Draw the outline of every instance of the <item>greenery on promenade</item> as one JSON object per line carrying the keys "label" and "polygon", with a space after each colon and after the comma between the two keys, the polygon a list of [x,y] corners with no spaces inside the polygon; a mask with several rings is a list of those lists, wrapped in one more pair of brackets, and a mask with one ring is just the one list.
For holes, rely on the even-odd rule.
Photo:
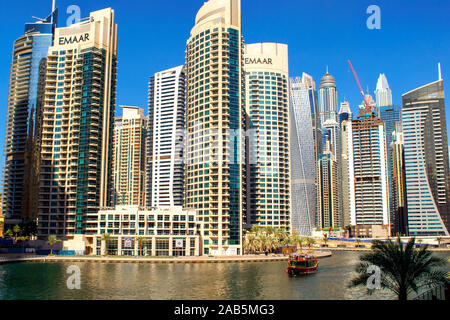
{"label": "greenery on promenade", "polygon": [[[389,241],[384,243],[376,239],[372,245],[371,252],[364,254],[360,257],[360,264],[355,268],[358,275],[350,283],[349,287],[366,286],[369,295],[373,293],[377,288],[377,281],[379,289],[388,289],[397,295],[399,300],[407,300],[409,295],[415,292],[416,294],[422,289],[432,287],[446,282],[446,271],[438,268],[445,265],[445,260],[440,258],[434,257],[427,244],[419,248],[415,248],[415,238],[410,239],[406,245],[402,243],[399,236],[396,242]],[[378,279],[373,266],[378,267],[380,271]],[[369,287],[369,283],[376,284]]]}
{"label": "greenery on promenade", "polygon": [[297,248],[303,249],[303,246],[310,248],[315,244],[315,239],[308,237],[303,238],[296,234],[289,235],[289,234],[285,229],[268,227],[253,226],[251,230],[246,233],[243,245],[244,253],[254,254],[269,253],[276,251],[281,246],[293,246]]}

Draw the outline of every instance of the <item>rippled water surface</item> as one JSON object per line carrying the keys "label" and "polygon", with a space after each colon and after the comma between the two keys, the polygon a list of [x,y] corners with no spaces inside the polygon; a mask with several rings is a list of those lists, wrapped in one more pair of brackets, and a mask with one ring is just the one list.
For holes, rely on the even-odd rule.
{"label": "rippled water surface", "polygon": [[[390,292],[378,292],[372,296],[367,296],[364,288],[350,289],[347,286],[354,274],[354,267],[358,262],[359,252],[335,252],[332,257],[321,259],[318,272],[309,276],[290,277],[285,274],[287,262],[218,264],[138,264],[116,263],[112,264],[90,263],[21,263],[0,265],[0,299],[186,299],[190,300],[201,299],[247,299],[251,300],[268,299],[282,300],[313,299],[392,299]],[[65,272],[71,264],[79,266],[81,270],[81,290],[68,290],[66,283],[67,279],[70,275]],[[447,258],[449,254],[437,254]]]}

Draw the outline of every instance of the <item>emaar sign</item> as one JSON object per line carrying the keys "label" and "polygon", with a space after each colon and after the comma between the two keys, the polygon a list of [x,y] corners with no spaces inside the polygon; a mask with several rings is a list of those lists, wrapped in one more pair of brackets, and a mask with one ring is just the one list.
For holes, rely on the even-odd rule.
{"label": "emaar sign", "polygon": [[67,37],[60,37],[59,40],[59,45],[73,44],[82,42],[89,41],[89,33],[84,33],[84,34]]}

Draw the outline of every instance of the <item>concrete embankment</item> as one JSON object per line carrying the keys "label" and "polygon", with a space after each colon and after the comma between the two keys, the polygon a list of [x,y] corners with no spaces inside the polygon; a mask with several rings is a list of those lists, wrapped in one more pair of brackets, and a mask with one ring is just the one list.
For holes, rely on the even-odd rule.
{"label": "concrete embankment", "polygon": [[[178,264],[181,263],[245,263],[287,261],[290,257],[281,255],[271,255],[267,256],[263,255],[245,255],[247,256],[231,257],[210,257],[206,256],[198,257],[157,258],[137,257],[107,257],[85,256],[40,256],[18,257],[4,257],[0,258],[0,264],[6,263],[29,262],[42,262],[46,263],[59,262],[84,262],[107,263],[167,263],[165,264],[174,263]],[[317,251],[313,253],[319,258],[323,258],[331,256],[333,252],[327,251]]]}

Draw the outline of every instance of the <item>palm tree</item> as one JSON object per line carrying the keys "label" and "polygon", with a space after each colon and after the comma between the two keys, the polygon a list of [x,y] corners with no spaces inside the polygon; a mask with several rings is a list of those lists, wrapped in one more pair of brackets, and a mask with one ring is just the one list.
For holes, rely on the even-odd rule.
{"label": "palm tree", "polygon": [[284,243],[289,236],[288,232],[285,229],[281,228],[276,228],[274,231],[274,235],[276,236],[280,243]]}
{"label": "palm tree", "polygon": [[50,255],[53,255],[53,248],[56,243],[62,241],[58,239],[57,238],[55,235],[50,235],[47,240],[48,245],[49,243],[50,249]]}
{"label": "palm tree", "polygon": [[317,242],[313,239],[314,238],[308,237],[305,239],[306,245],[307,245],[310,250],[312,246],[313,245]]}
{"label": "palm tree", "polygon": [[143,237],[137,237],[135,240],[137,241],[139,248],[139,255],[142,255],[142,248],[143,244],[147,241],[147,239]]}
{"label": "palm tree", "polygon": [[419,247],[420,247],[423,241],[422,239],[418,239],[417,242],[419,243]]}
{"label": "palm tree", "polygon": [[438,243],[438,247],[442,246],[441,245],[442,239],[442,237],[438,237],[435,239]]}
{"label": "palm tree", "polygon": [[110,234],[106,233],[102,235],[101,240],[102,241],[104,241],[105,245],[105,254],[104,254],[106,257],[108,250],[108,244],[110,240],[111,242],[111,238]]}
{"label": "palm tree", "polygon": [[5,237],[10,238],[14,237],[13,236],[13,232],[9,229],[5,232],[4,236],[5,234]]}
{"label": "palm tree", "polygon": [[360,247],[361,242],[362,241],[358,238],[355,239],[356,247]]}
{"label": "palm tree", "polygon": [[328,241],[328,237],[327,234],[324,234],[323,239],[324,240],[322,240],[325,246],[327,246]]}
{"label": "palm tree", "polygon": [[[386,244],[376,239],[373,243],[371,252],[365,254],[360,257],[360,264],[356,267],[356,271],[359,275],[352,280],[349,287],[363,286],[367,286],[370,277],[372,277],[373,272],[368,272],[369,268],[375,266],[380,267],[380,288],[387,289],[393,292],[397,295],[399,300],[407,300],[409,294],[413,292],[418,293],[421,288],[445,283],[445,271],[436,269],[436,267],[445,265],[445,260],[432,256],[432,252],[430,252],[427,245],[419,249],[414,249],[415,239],[413,238],[405,245],[402,244],[399,236],[396,243],[389,240]],[[372,294],[375,289],[368,289],[368,294]]]}
{"label": "palm tree", "polygon": [[13,232],[15,236],[13,237],[15,237],[15,241],[17,241],[17,237],[21,230],[20,226],[19,225],[15,225],[13,228]]}

